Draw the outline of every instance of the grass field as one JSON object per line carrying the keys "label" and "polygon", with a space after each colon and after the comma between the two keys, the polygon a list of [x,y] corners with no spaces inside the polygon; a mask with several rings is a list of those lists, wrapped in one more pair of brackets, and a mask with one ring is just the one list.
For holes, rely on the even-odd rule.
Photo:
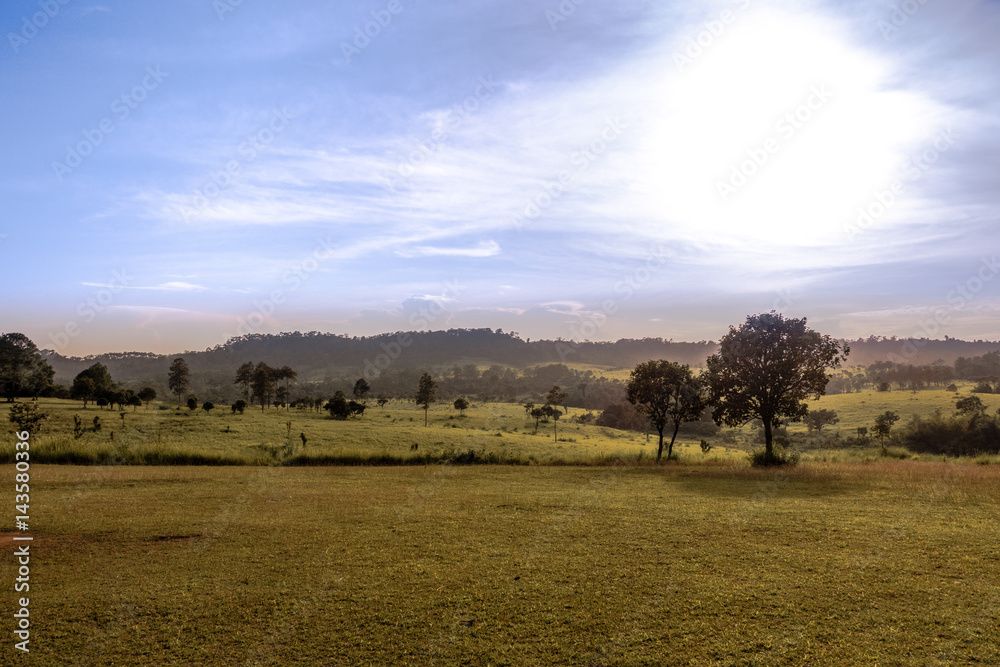
{"label": "grass field", "polygon": [[[1000,467],[908,462],[866,464],[806,464],[778,472],[738,466],[594,467],[427,466],[380,468],[33,466],[32,470],[31,664],[408,665],[915,665],[1000,664],[1000,553]],[[11,582],[16,574],[8,537],[1,580]],[[4,665],[28,663],[9,646],[2,651]]]}
{"label": "grass field", "polygon": [[[84,411],[79,401],[41,399],[40,406],[49,416],[36,440],[35,461],[90,463],[118,462],[271,464],[291,459],[302,460],[371,462],[376,456],[388,460],[442,456],[471,450],[523,463],[587,463],[655,458],[656,437],[575,422],[585,411],[573,407],[556,425],[541,423],[537,431],[520,404],[486,403],[474,405],[462,416],[448,404],[437,403],[428,411],[429,427],[424,426],[424,412],[411,402],[392,401],[383,410],[372,405],[362,418],[335,422],[324,411],[248,409],[244,415],[233,414],[223,405],[208,413],[161,403],[123,412],[97,409],[92,405]],[[824,428],[824,435],[853,435],[858,426],[871,426],[876,415],[891,409],[905,420],[916,414],[925,418],[938,410],[945,414],[953,413],[956,396],[967,395],[971,385],[962,387],[959,394],[942,390],[914,392],[868,392],[827,396],[811,403],[812,409],[834,409],[840,417],[839,425]],[[707,438],[714,447],[707,456],[700,449],[701,437],[680,435],[674,450],[685,463],[744,461],[747,450],[759,445],[748,426]],[[808,451],[837,445],[829,440],[800,439],[798,446]],[[1000,395],[980,395],[991,414],[1000,408]],[[0,442],[0,460],[12,461],[13,441]],[[73,416],[79,416],[85,428],[79,440],[73,436]],[[790,434],[805,434],[804,424],[789,425]],[[100,417],[101,430],[93,431],[93,417]],[[307,438],[303,448],[301,434]]]}
{"label": "grass field", "polygon": [[[397,458],[451,451],[486,451],[528,462],[584,462],[611,455],[655,457],[656,439],[640,434],[573,422],[572,418],[585,412],[574,408],[558,422],[558,442],[553,423],[540,424],[536,434],[534,421],[526,417],[523,407],[515,404],[489,403],[476,406],[463,415],[449,406],[437,404],[429,412],[429,426],[424,427],[424,412],[412,403],[393,401],[383,409],[369,407],[363,418],[334,421],[327,412],[248,409],[244,415],[233,414],[224,406],[208,412],[159,404],[122,412],[90,408],[83,410],[79,401],[39,400],[41,409],[50,415],[36,439],[38,460],[70,451],[129,460],[129,455],[183,453],[211,457],[227,463],[273,463],[288,456],[290,442],[296,454],[313,457],[386,454]],[[680,438],[674,449],[702,461],[699,438]],[[743,453],[721,445],[711,455],[719,460]],[[73,415],[79,416],[87,429],[80,439],[73,438]],[[12,461],[13,443],[0,444],[0,453]],[[99,431],[92,431],[92,420],[97,415],[103,424]],[[302,448],[300,434],[306,434],[307,445]]]}

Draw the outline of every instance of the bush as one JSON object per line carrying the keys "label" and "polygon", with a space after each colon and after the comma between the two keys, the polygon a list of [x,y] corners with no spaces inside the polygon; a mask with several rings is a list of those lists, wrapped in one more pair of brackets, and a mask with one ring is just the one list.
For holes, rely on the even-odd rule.
{"label": "bush", "polygon": [[780,447],[775,447],[771,455],[765,450],[759,450],[751,452],[748,456],[751,465],[755,467],[790,466],[798,464],[800,456],[797,452],[788,451]]}
{"label": "bush", "polygon": [[927,418],[914,417],[902,430],[898,435],[898,442],[911,452],[955,456],[975,456],[981,454],[1000,454],[1000,418],[981,415],[955,418],[945,418],[938,412],[933,417]]}
{"label": "bush", "polygon": [[979,393],[990,394],[994,393],[993,388],[989,383],[984,381],[977,384],[972,390],[973,393]]}

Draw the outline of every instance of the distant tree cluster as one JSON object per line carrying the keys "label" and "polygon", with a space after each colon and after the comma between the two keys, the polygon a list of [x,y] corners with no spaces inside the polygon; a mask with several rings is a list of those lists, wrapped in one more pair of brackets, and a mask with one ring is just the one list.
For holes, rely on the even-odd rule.
{"label": "distant tree cluster", "polygon": [[91,401],[102,408],[109,406],[113,409],[116,405],[122,411],[127,405],[136,408],[155,399],[156,393],[154,389],[146,387],[137,392],[123,387],[112,379],[107,367],[100,363],[96,363],[77,374],[72,383],[69,393],[69,398],[82,401],[85,410]]}
{"label": "distant tree cluster", "polygon": [[5,333],[0,336],[0,392],[8,403],[13,403],[18,397],[40,397],[52,386],[54,371],[50,364],[44,360],[34,343],[22,333]]}

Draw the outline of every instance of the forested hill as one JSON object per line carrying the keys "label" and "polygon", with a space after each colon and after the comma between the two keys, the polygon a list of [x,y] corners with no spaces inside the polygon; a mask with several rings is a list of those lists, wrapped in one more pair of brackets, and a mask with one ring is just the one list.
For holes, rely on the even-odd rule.
{"label": "forested hill", "polygon": [[[699,367],[718,347],[712,340],[694,343],[669,341],[657,338],[624,339],[613,342],[576,342],[557,340],[525,340],[513,333],[487,329],[455,329],[446,331],[395,333],[366,337],[352,337],[314,332],[270,335],[255,334],[233,339],[210,350],[163,355],[144,353],[112,353],[81,358],[65,357],[49,350],[42,353],[56,371],[56,382],[68,385],[78,372],[98,361],[105,365],[117,381],[134,382],[165,377],[171,360],[183,355],[192,373],[229,377],[242,362],[263,362],[276,367],[288,365],[299,372],[299,380],[319,380],[336,377],[359,378],[366,368],[410,368],[451,367],[457,364],[497,364],[521,368],[550,363],[589,364],[626,369],[646,360],[662,358]],[[847,365],[868,365],[882,360],[919,365],[941,361],[952,365],[957,358],[978,356],[1000,348],[1000,342],[869,338],[849,342],[852,351]]]}

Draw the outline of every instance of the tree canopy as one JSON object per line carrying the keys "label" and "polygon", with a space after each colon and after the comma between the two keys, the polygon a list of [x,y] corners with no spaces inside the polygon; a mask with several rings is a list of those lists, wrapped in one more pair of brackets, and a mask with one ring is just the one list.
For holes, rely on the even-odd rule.
{"label": "tree canopy", "polygon": [[706,377],[714,407],[713,418],[719,425],[740,426],[758,418],[763,422],[766,450],[765,461],[778,462],[773,452],[773,428],[802,419],[808,412],[807,398],[817,399],[824,394],[829,378],[825,369],[838,367],[847,357],[850,347],[807,327],[806,319],[786,318],[773,311],[769,313],[748,316],[746,322],[738,328],[732,327],[720,342],[720,350],[708,358]]}
{"label": "tree canopy", "polygon": [[637,365],[631,374],[627,387],[627,399],[637,410],[646,415],[659,434],[657,461],[661,460],[664,443],[664,430],[671,422],[674,427],[668,450],[668,461],[672,455],[672,447],[682,423],[699,420],[706,407],[701,381],[693,375],[689,366],[663,360],[654,360]]}
{"label": "tree canopy", "polygon": [[22,333],[5,333],[0,336],[0,391],[9,404],[19,397],[26,396],[37,397],[53,384],[54,371],[47,361],[43,358],[34,343]]}

